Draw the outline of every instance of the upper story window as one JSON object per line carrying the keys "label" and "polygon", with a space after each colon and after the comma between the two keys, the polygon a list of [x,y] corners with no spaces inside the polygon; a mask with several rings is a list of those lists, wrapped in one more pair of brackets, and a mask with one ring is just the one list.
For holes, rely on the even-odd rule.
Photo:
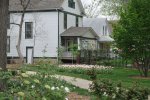
{"label": "upper story window", "polygon": [[75,8],[75,4],[74,0],[68,0],[68,7],[76,9]]}
{"label": "upper story window", "polygon": [[7,36],[7,51],[9,54],[10,50],[10,36]]}
{"label": "upper story window", "polygon": [[79,27],[79,19],[76,15],[76,27]]}
{"label": "upper story window", "polygon": [[105,27],[103,25],[103,36],[105,33]]}
{"label": "upper story window", "polygon": [[33,23],[31,22],[25,22],[25,39],[32,39],[33,37]]}
{"label": "upper story window", "polygon": [[64,13],[64,29],[67,29],[67,13]]}
{"label": "upper story window", "polygon": [[107,35],[107,26],[105,26],[105,35]]}

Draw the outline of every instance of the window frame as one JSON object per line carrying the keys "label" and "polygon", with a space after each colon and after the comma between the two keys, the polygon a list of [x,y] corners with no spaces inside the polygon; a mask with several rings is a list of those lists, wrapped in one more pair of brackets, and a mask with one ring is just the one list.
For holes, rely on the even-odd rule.
{"label": "window frame", "polygon": [[10,29],[10,13],[8,13],[7,20],[7,29]]}
{"label": "window frame", "polygon": [[64,13],[64,29],[67,29],[67,24],[68,20],[67,22],[68,17],[67,19],[67,13]]}
{"label": "window frame", "polygon": [[77,15],[76,18],[76,27],[79,27],[79,19]]}
{"label": "window frame", "polygon": [[105,26],[103,24],[103,36],[105,33]]}
{"label": "window frame", "polygon": [[[33,22],[32,22],[25,22],[25,39],[33,39]],[[31,27],[31,30],[27,30],[27,24],[29,24],[30,23]],[[30,31],[31,33],[31,37],[28,37],[27,35],[28,33],[26,32]]]}
{"label": "window frame", "polygon": [[68,7],[75,9],[75,4],[74,0],[68,0]]}
{"label": "window frame", "polygon": [[105,35],[107,35],[107,26],[105,26]]}
{"label": "window frame", "polygon": [[[10,36],[7,36],[7,53],[10,53]],[[8,41],[8,39],[9,39],[9,40]]]}

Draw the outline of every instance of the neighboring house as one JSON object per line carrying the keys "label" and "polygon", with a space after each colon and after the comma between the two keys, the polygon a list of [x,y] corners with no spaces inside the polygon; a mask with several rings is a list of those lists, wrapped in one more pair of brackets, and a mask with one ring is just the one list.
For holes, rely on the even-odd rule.
{"label": "neighboring house", "polygon": [[99,49],[102,50],[109,51],[110,49],[110,43],[114,41],[115,40],[110,37],[112,32],[111,27],[110,29],[109,24],[107,18],[84,18],[83,21],[83,26],[86,27],[92,27],[95,32],[96,32],[99,37]]}
{"label": "neighboring house", "polygon": [[[82,4],[80,0],[31,0],[31,2],[29,6],[26,11],[23,26],[23,30],[21,39],[21,50],[25,59],[26,59],[27,63],[32,63],[33,59],[34,58],[38,58],[45,57],[52,58],[56,59],[58,55],[57,50],[59,47],[61,43],[61,35],[63,39],[69,30],[71,30],[70,27],[82,27],[82,21],[84,13],[84,10]],[[16,48],[17,43],[19,34],[19,27],[13,24],[11,24],[9,29],[8,32],[7,46],[8,50],[7,54],[8,58],[13,59],[11,58],[15,59],[18,58],[18,54]],[[10,23],[14,23],[19,24],[20,22],[22,10],[20,5],[20,1],[18,0],[10,0],[9,8],[10,14]],[[83,34],[74,37],[79,37],[78,41],[79,43],[80,37],[85,34]],[[86,39],[86,37],[90,39],[92,37],[85,36]],[[76,30],[72,30],[72,32],[76,32]],[[71,33],[69,37],[73,37]],[[81,28],[81,30],[84,29],[85,28]],[[87,32],[85,33],[91,33],[89,32],[85,31]],[[68,27],[69,29],[67,32]]]}

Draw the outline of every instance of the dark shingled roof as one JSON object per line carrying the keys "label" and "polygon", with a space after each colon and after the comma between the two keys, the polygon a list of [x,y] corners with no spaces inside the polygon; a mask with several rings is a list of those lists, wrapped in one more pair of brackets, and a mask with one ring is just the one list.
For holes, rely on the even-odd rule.
{"label": "dark shingled roof", "polygon": [[98,36],[95,32],[91,27],[70,27],[70,28],[66,30],[66,31],[61,34],[61,36],[77,36],[75,37],[80,36],[78,37],[82,36],[80,37],[84,36],[84,34],[88,33],[86,32],[91,32],[95,37],[99,37]]}
{"label": "dark shingled roof", "polygon": [[[64,0],[31,0],[30,5],[28,7],[27,11],[44,10],[59,9],[60,9]],[[9,11],[22,11],[22,8],[20,4],[20,0],[9,0]]]}

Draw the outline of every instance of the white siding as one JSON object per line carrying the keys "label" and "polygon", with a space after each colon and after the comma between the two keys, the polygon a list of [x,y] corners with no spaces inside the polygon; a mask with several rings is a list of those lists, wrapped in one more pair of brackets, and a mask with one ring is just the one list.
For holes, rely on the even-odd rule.
{"label": "white siding", "polygon": [[[34,46],[34,40],[35,38],[35,46],[34,57],[44,57],[42,56],[51,57],[56,57],[57,55],[57,51],[58,37],[58,13],[56,12],[41,12],[37,13],[26,13],[25,17],[24,22],[33,22],[33,33],[35,36],[36,37],[33,39],[25,39],[25,25],[23,25],[22,39],[21,48],[22,53],[23,51],[23,56],[26,57],[26,47],[30,46]],[[9,34],[8,32],[8,36],[10,36],[10,53],[8,53],[8,56],[15,57],[19,56],[18,55],[16,50],[16,46],[18,38],[18,34],[19,30],[18,26],[12,25],[11,24],[11,28]],[[19,21],[20,17],[19,14],[11,14],[11,22],[19,23],[20,19]],[[45,56],[43,52],[41,52],[45,49],[46,50],[45,54]]]}
{"label": "white siding", "polygon": [[[67,14],[67,28],[74,27],[76,27],[76,15]],[[59,27],[60,31],[60,34],[64,32],[66,29],[64,29],[64,13],[62,12],[60,12],[59,17],[59,25],[60,29]],[[83,25],[82,20],[84,19],[82,17],[78,17],[79,19],[79,27],[82,27]]]}
{"label": "white siding", "polygon": [[64,12],[65,11],[76,14],[81,15],[81,10],[78,2],[76,1],[78,0],[74,0],[75,4],[75,9],[73,8],[68,7],[68,0],[64,0],[64,2],[62,6],[64,8]]}

